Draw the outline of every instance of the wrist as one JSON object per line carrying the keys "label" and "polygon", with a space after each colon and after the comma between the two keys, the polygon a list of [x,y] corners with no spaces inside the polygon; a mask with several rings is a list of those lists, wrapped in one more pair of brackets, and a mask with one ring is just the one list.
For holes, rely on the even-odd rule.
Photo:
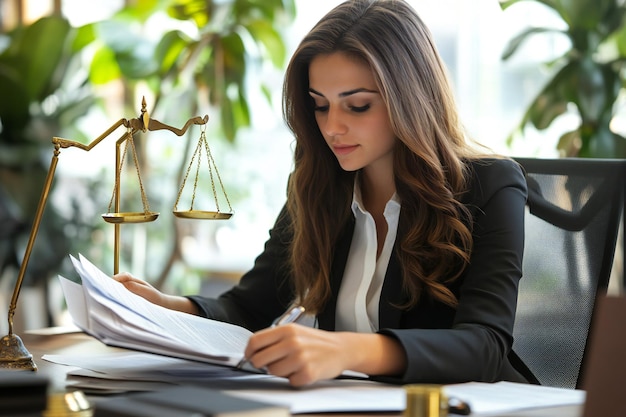
{"label": "wrist", "polygon": [[380,334],[372,334],[352,333],[344,332],[346,351],[345,349],[347,369],[371,375],[397,375],[403,373],[407,365],[407,361],[406,354],[400,343],[395,338]]}
{"label": "wrist", "polygon": [[188,298],[183,296],[167,295],[164,305],[168,308],[174,310],[179,311],[190,314],[197,315],[199,313],[196,305]]}

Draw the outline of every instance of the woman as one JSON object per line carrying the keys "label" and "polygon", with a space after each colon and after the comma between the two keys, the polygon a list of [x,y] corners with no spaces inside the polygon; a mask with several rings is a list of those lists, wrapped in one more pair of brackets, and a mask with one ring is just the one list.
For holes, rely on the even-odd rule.
{"label": "woman", "polygon": [[[288,378],[295,387],[353,370],[395,383],[453,383],[469,381],[530,381],[533,377],[511,350],[518,284],[521,274],[524,233],[523,225],[526,185],[521,169],[511,160],[481,153],[464,136],[444,67],[429,32],[414,10],[402,0],[351,0],[340,5],[323,17],[298,46],[288,67],[284,84],[284,116],[296,139],[293,172],[289,180],[287,202],[270,233],[270,237],[252,269],[243,276],[239,284],[217,299],[166,295],[125,273],[115,277],[130,290],[165,307],[242,325],[256,332],[250,339],[244,355],[254,366]],[[316,316],[316,327],[293,324],[267,328],[294,301]]]}

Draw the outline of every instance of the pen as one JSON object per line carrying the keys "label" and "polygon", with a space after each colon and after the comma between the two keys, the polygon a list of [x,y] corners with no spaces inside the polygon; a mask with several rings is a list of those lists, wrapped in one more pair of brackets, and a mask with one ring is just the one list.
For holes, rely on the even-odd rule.
{"label": "pen", "polygon": [[[272,323],[270,327],[273,328],[278,326],[296,322],[305,312],[305,308],[301,306],[293,306],[286,311],[280,316],[275,319]],[[242,358],[238,364],[237,363],[237,368],[241,369],[245,366],[250,364],[246,358]]]}
{"label": "pen", "polygon": [[303,315],[305,311],[304,307],[298,306],[293,306],[280,316],[273,321],[270,327],[274,327],[295,322]]}

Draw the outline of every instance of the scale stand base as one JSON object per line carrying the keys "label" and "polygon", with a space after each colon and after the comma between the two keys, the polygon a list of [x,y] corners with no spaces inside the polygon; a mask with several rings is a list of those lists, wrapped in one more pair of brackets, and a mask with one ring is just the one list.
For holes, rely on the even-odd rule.
{"label": "scale stand base", "polygon": [[23,370],[36,371],[37,367],[33,360],[32,354],[28,352],[19,336],[14,334],[10,334],[0,338],[0,369],[9,370]]}

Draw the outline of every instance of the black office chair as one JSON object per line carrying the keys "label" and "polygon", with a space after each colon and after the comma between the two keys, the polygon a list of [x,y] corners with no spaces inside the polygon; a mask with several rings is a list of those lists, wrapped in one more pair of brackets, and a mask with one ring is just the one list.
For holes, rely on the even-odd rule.
{"label": "black office chair", "polygon": [[554,159],[515,158],[525,170],[529,189],[525,228],[526,232],[523,268],[514,333],[515,339],[513,348],[543,385],[568,388],[579,388],[582,380],[581,370],[585,355],[588,334],[597,295],[606,293],[614,259],[621,218],[624,212],[624,197],[626,185],[626,160],[590,159],[570,158]]}

